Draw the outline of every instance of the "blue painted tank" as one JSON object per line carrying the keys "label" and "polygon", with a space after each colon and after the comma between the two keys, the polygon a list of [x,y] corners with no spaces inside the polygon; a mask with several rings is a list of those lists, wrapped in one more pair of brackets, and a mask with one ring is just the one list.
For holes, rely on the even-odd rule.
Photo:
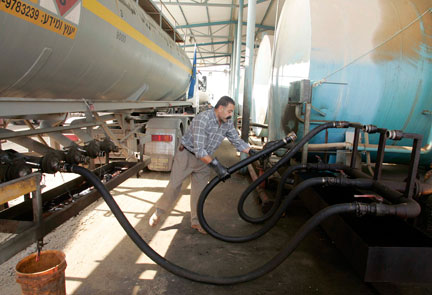
{"label": "blue painted tank", "polygon": [[[432,161],[432,69],[432,1],[428,0],[395,1],[381,0],[349,1],[343,0],[286,0],[276,32],[275,51],[272,84],[269,105],[269,136],[271,140],[282,138],[287,132],[294,130],[301,134],[303,129],[301,121],[295,115],[295,107],[289,100],[290,82],[307,79],[313,82],[311,121],[311,129],[322,121],[344,120],[366,124],[372,124],[389,129],[396,129],[424,135],[421,163],[426,164]],[[331,130],[328,142],[345,142],[344,130]],[[400,162],[407,161],[408,150],[394,148],[399,152],[386,160]],[[411,141],[393,142],[388,141],[388,145],[409,145]],[[324,143],[324,134],[315,139],[313,143]],[[371,144],[377,143],[379,137],[370,136]]]}

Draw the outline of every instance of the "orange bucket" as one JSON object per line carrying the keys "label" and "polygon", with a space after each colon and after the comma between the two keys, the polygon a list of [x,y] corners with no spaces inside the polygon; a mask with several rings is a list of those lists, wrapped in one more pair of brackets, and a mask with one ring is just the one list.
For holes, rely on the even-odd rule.
{"label": "orange bucket", "polygon": [[31,254],[20,261],[16,266],[17,283],[21,284],[22,294],[25,295],[62,295],[66,294],[65,281],[65,273],[66,265],[65,255],[63,252],[55,250],[48,250],[44,251],[41,251],[39,261],[36,261],[37,253]]}

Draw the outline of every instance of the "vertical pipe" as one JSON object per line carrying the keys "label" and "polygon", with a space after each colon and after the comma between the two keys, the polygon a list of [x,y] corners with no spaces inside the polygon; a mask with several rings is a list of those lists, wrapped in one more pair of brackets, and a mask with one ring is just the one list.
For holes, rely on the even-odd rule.
{"label": "vertical pipe", "polygon": [[242,128],[242,139],[248,143],[250,120],[250,111],[251,107],[252,87],[253,82],[254,52],[255,29],[256,17],[256,0],[249,0],[248,3],[247,30],[246,41],[245,68],[244,90],[243,101]]}
{"label": "vertical pipe", "polygon": [[383,130],[379,130],[380,134],[379,143],[378,148],[376,161],[374,175],[374,180],[380,180],[381,178],[382,166],[384,158],[385,148],[387,138],[386,129],[381,129]]}
{"label": "vertical pipe", "polygon": [[355,168],[356,164],[356,158],[358,150],[359,139],[360,133],[360,128],[355,128],[354,139],[353,144],[353,148],[351,156],[350,166],[351,168]]}
{"label": "vertical pipe", "polygon": [[236,121],[238,113],[239,108],[239,104],[240,70],[241,51],[242,35],[242,26],[243,14],[244,0],[239,0],[238,17],[237,31],[236,42],[236,49],[235,70],[236,75],[235,78],[235,96],[234,98],[236,103],[234,120],[235,118],[234,124],[238,123]]}
{"label": "vertical pipe", "polygon": [[[305,117],[304,122],[304,136],[305,136],[309,133],[310,127],[310,123],[311,107],[311,103],[306,103]],[[302,164],[306,164],[307,163],[308,149],[308,143],[305,143],[302,150]]]}
{"label": "vertical pipe", "polygon": [[414,138],[413,145],[410,162],[409,172],[407,181],[406,185],[405,194],[406,197],[412,199],[414,192],[415,182],[417,175],[418,166],[420,158],[420,149],[421,151],[422,138]]}
{"label": "vertical pipe", "polygon": [[40,224],[42,220],[42,209],[43,211],[42,202],[41,192],[40,188],[41,176],[40,172],[35,174],[36,190],[32,192],[32,200],[33,218],[33,222],[37,224]]}
{"label": "vertical pipe", "polygon": [[234,83],[235,71],[234,67],[235,63],[234,57],[235,59],[235,51],[236,43],[235,38],[234,36],[234,41],[231,46],[232,51],[231,49],[230,64],[230,69],[229,88],[229,93],[230,97],[234,97]]}

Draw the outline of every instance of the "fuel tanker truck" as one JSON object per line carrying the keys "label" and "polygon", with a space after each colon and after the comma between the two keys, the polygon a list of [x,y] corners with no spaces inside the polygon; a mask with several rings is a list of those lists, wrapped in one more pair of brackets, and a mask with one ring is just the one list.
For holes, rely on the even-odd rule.
{"label": "fuel tanker truck", "polygon": [[[133,160],[141,152],[140,148],[146,141],[144,153],[152,158],[150,169],[169,172],[175,148],[189,121],[188,117],[181,117],[184,111],[191,104],[185,102],[185,94],[191,78],[191,64],[185,52],[178,47],[174,41],[153,19],[149,17],[137,2],[132,0],[108,1],[78,0],[5,0],[0,2],[0,69],[0,117],[5,125],[13,119],[21,119],[28,123],[40,121],[39,129],[31,125],[31,134],[23,132],[17,134],[5,127],[0,129],[2,139],[16,142],[39,154],[45,155],[53,149],[23,136],[46,134],[55,143],[69,150],[71,161],[79,162],[87,156],[95,157],[103,151],[110,152],[116,145],[116,150],[112,155]],[[172,115],[177,114],[181,116],[160,119],[155,116],[158,111]],[[68,114],[82,115],[75,120],[68,118]],[[72,133],[68,137],[63,136],[65,132]]]}
{"label": "fuel tanker truck", "polygon": [[[175,150],[194,113],[192,103],[186,101],[186,92],[191,80],[192,66],[186,54],[166,32],[143,9],[149,2],[126,0],[0,0],[0,124],[0,215],[2,220],[31,220],[33,214],[35,223],[19,230],[6,226],[1,229],[16,233],[26,232],[20,238],[1,245],[0,261],[4,261],[14,253],[45,234],[71,216],[76,214],[91,202],[92,197],[80,198],[82,192],[89,188],[80,181],[65,184],[47,197],[44,191],[41,197],[26,198],[23,203],[10,207],[10,201],[32,191],[41,193],[39,173],[56,173],[64,164],[71,165],[86,164],[107,182],[107,187],[112,188],[145,167],[157,171],[170,171]],[[57,205],[67,208],[49,223],[41,219],[46,210],[54,212]],[[18,192],[12,193],[17,181],[20,185]],[[26,127],[12,125],[26,123]]]}

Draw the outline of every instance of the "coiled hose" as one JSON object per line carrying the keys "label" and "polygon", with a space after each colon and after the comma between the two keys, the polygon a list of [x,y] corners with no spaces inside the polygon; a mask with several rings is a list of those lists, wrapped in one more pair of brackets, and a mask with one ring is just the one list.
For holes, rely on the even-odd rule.
{"label": "coiled hose", "polygon": [[[214,177],[207,185],[202,192],[198,201],[197,208],[197,215],[200,223],[206,232],[218,239],[229,242],[246,242],[258,238],[264,234],[275,225],[281,216],[272,217],[278,214],[282,215],[283,211],[279,210],[277,206],[274,206],[262,219],[270,221],[262,229],[250,235],[241,237],[232,237],[223,235],[211,228],[205,219],[203,211],[205,201],[213,188],[222,181],[218,177]],[[257,178],[243,193],[238,204],[241,204],[241,211],[243,211],[243,205],[246,199],[249,195],[257,186],[274,173],[291,159],[309,140],[322,131],[329,128],[347,128],[351,126],[357,126],[356,123],[352,123],[344,121],[336,121],[334,122],[330,122],[320,125],[312,130],[306,135],[280,160],[270,169]],[[248,165],[259,158],[262,152],[268,151],[267,149],[255,155],[237,163],[227,169],[230,175],[240,169]],[[275,150],[278,148],[271,147],[273,148],[268,150]]]}
{"label": "coiled hose", "polygon": [[325,219],[335,214],[351,212],[357,212],[359,209],[359,203],[354,203],[338,204],[326,208],[318,212],[303,225],[281,251],[269,261],[260,267],[252,271],[242,275],[227,277],[216,277],[197,273],[177,265],[167,260],[152,249],[141,237],[129,222],[109,192],[97,176],[90,171],[82,167],[73,165],[65,165],[65,171],[72,172],[81,175],[97,189],[108,206],[116,218],[127,234],[137,246],[143,252],[156,263],[168,271],[174,274],[187,279],[198,282],[219,285],[227,285],[240,283],[253,280],[270,272],[283,262],[296,248],[306,235],[310,232]]}
{"label": "coiled hose", "polygon": [[[370,179],[351,179],[328,177],[317,177],[315,178],[307,179],[295,187],[282,202],[282,204],[278,207],[276,211],[262,227],[254,233],[243,236],[229,236],[221,234],[209,226],[203,214],[203,202],[199,202],[197,210],[197,214],[201,225],[206,231],[208,233],[215,238],[226,242],[237,243],[241,243],[254,240],[262,236],[272,229],[279,220],[288,207],[292,200],[300,193],[307,188],[317,185],[322,185],[327,184],[343,186],[351,186],[367,188],[371,188],[375,182]],[[203,197],[203,201],[211,189],[214,179],[204,190],[200,198]]]}
{"label": "coiled hose", "polygon": [[315,164],[302,164],[294,166],[290,166],[283,174],[279,183],[277,189],[274,199],[273,205],[269,211],[262,216],[258,217],[252,217],[247,214],[244,209],[244,205],[247,198],[249,194],[245,191],[242,195],[239,201],[237,210],[240,217],[244,220],[250,223],[254,224],[258,224],[266,222],[276,211],[280,205],[282,200],[282,193],[284,185],[293,172],[297,170],[321,170],[335,171],[342,170],[348,166],[340,164],[331,164],[317,163]]}

